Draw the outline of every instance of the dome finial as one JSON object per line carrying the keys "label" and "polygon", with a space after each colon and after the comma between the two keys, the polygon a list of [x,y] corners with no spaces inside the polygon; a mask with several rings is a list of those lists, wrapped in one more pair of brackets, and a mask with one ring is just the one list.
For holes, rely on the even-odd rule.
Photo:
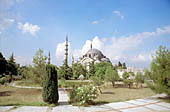
{"label": "dome finial", "polygon": [[91,50],[92,48],[92,42],[91,44]]}

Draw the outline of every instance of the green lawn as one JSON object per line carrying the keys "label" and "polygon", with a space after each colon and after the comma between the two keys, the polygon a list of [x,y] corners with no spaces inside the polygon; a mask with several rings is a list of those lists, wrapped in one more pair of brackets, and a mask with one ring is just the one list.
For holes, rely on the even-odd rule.
{"label": "green lawn", "polygon": [[20,81],[15,81],[15,84],[21,86],[27,86],[36,87],[40,87],[40,84],[35,84],[33,81],[29,80],[22,80]]}
{"label": "green lawn", "polygon": [[35,105],[40,106],[44,106],[49,104],[47,104],[42,101],[42,96],[41,94],[42,90],[40,89],[28,89],[18,88],[12,87],[1,85],[0,86],[0,103],[1,107],[3,104],[3,106],[7,105],[5,106],[10,105],[10,106],[12,105],[19,106],[24,105],[33,106]]}
{"label": "green lawn", "polygon": [[99,103],[102,102],[100,103],[104,102],[102,103],[116,102],[130,100],[141,98],[149,97],[150,96],[155,95],[154,91],[153,93],[151,89],[147,88],[134,89],[124,88],[113,88],[112,85],[107,85],[103,87],[102,88],[102,92],[104,93],[100,94],[99,94],[98,98],[94,101]]}

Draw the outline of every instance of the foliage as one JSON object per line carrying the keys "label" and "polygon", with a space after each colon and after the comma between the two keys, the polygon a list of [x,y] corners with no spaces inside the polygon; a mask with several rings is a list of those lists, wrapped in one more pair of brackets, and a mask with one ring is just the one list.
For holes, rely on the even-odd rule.
{"label": "foliage", "polygon": [[66,83],[65,79],[62,79],[58,80],[58,87],[65,87]]}
{"label": "foliage", "polygon": [[122,67],[122,65],[120,61],[118,63],[118,67]]}
{"label": "foliage", "polygon": [[158,93],[165,93],[170,96],[170,49],[165,48],[167,47],[160,46],[159,50],[157,51],[156,52],[155,56],[153,58],[151,65],[151,71],[150,78],[153,80],[154,84],[149,84],[152,85],[151,89],[152,89]]}
{"label": "foliage", "polygon": [[73,74],[72,68],[71,68],[67,65],[65,61],[64,60],[64,64],[59,68],[59,79],[63,78],[67,80],[72,78]]}
{"label": "foliage", "polygon": [[13,52],[9,58],[10,59],[6,61],[8,61],[7,66],[7,70],[6,70],[11,76],[12,78],[12,75],[17,75],[18,68],[15,61],[14,56]]}
{"label": "foliage", "polygon": [[106,63],[103,62],[95,64],[95,76],[100,77],[103,81],[104,78],[105,73],[106,75],[106,69],[109,67],[113,68],[113,67],[112,63],[108,62]]}
{"label": "foliage", "polygon": [[128,88],[132,88],[131,87],[133,84],[134,80],[130,78],[130,73],[126,72],[124,72],[122,78],[123,76],[123,82],[126,83],[124,84],[128,86]]}
{"label": "foliage", "polygon": [[[35,83],[34,78],[35,77],[33,71],[33,67],[29,65],[30,66],[24,66],[19,69],[19,73],[22,77],[22,79],[31,80]],[[38,83],[38,84],[42,85],[39,83]]]}
{"label": "foliage", "polygon": [[32,78],[35,83],[38,83],[42,85],[43,76],[46,72],[46,63],[47,57],[45,56],[43,56],[43,50],[39,49],[36,53],[34,57],[33,56],[33,61],[34,67],[32,68],[33,76]]}
{"label": "foliage", "polygon": [[94,86],[90,85],[84,85],[84,86],[76,88],[75,89],[71,91],[70,95],[71,97],[70,98],[72,103],[75,102],[79,102],[81,106],[82,105],[89,104],[93,102],[93,100],[97,98],[98,94],[97,95],[97,90]]}
{"label": "foliage", "polygon": [[3,58],[3,55],[0,51],[0,68],[1,66],[0,71],[0,75],[1,75],[6,72],[6,68],[7,62],[5,58],[4,56]]}
{"label": "foliage", "polygon": [[129,74],[129,73],[125,71],[122,76],[123,78],[123,80],[128,79],[130,75]]}
{"label": "foliage", "polygon": [[127,63],[123,63],[122,66],[123,69],[127,69],[126,64]]}
{"label": "foliage", "polygon": [[152,78],[151,72],[147,69],[145,69],[144,72],[144,76],[146,80],[151,80]]}
{"label": "foliage", "polygon": [[4,84],[9,80],[5,77],[1,77],[3,78],[0,78],[0,84],[4,85],[2,84]]}
{"label": "foliage", "polygon": [[58,70],[58,79],[60,79],[64,78],[64,76],[65,72],[63,67],[61,66],[62,67],[58,68],[57,72]]}
{"label": "foliage", "polygon": [[137,72],[136,77],[135,75],[135,80],[138,87],[139,83],[142,88],[142,84],[144,81],[144,77],[141,72]]}
{"label": "foliage", "polygon": [[64,78],[59,80],[59,85],[58,83],[59,87],[63,87],[67,88],[75,86],[78,86],[76,85],[81,86],[90,84],[92,83],[88,80],[89,81],[83,80],[84,81],[80,80],[65,80]]}
{"label": "foliage", "polygon": [[104,84],[104,82],[101,78],[96,76],[92,76],[91,78],[91,82],[92,81],[94,86],[96,86],[99,90],[102,95],[102,92],[100,88],[100,86]]}
{"label": "foliage", "polygon": [[77,63],[72,64],[72,68],[71,66],[73,73],[73,78],[76,79],[81,75],[83,75],[85,77],[87,73],[87,71],[85,67],[81,64]]}
{"label": "foliage", "polygon": [[116,70],[114,70],[110,67],[108,67],[106,71],[105,78],[107,81],[111,82],[113,87],[115,86],[115,81],[119,80],[119,76]]}
{"label": "foliage", "polygon": [[95,69],[94,62],[93,60],[91,64],[90,62],[89,68],[88,77],[89,79],[92,75],[93,77],[95,73]]}
{"label": "foliage", "polygon": [[47,65],[46,68],[46,74],[44,74],[43,83],[43,90],[42,95],[44,102],[51,103],[49,104],[54,103],[54,104],[58,103],[59,96],[58,95],[58,85],[57,72],[55,67],[50,65]]}

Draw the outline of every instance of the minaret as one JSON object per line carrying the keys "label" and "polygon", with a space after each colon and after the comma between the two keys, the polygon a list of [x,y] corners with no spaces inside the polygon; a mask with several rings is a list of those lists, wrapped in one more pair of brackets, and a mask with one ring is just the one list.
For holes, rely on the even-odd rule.
{"label": "minaret", "polygon": [[66,42],[65,47],[66,45],[65,54],[65,63],[67,67],[68,65],[68,36],[66,34]]}
{"label": "minaret", "polygon": [[49,50],[48,59],[48,64],[50,64],[50,52]]}
{"label": "minaret", "polygon": [[91,44],[91,50],[92,48],[92,42]]}
{"label": "minaret", "polygon": [[65,78],[67,81],[68,77],[68,36],[66,34],[66,41],[65,48],[66,46],[65,51],[65,60],[64,64],[65,68]]}
{"label": "minaret", "polygon": [[72,66],[74,63],[74,56],[72,54]]}

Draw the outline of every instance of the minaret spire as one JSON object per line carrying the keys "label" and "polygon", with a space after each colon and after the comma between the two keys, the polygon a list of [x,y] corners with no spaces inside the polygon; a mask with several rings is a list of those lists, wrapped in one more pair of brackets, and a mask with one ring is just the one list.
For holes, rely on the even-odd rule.
{"label": "minaret spire", "polygon": [[91,50],[92,48],[92,42],[91,44]]}
{"label": "minaret spire", "polygon": [[48,59],[48,64],[50,64],[50,52],[49,50]]}
{"label": "minaret spire", "polygon": [[72,66],[74,63],[74,56],[72,54]]}

